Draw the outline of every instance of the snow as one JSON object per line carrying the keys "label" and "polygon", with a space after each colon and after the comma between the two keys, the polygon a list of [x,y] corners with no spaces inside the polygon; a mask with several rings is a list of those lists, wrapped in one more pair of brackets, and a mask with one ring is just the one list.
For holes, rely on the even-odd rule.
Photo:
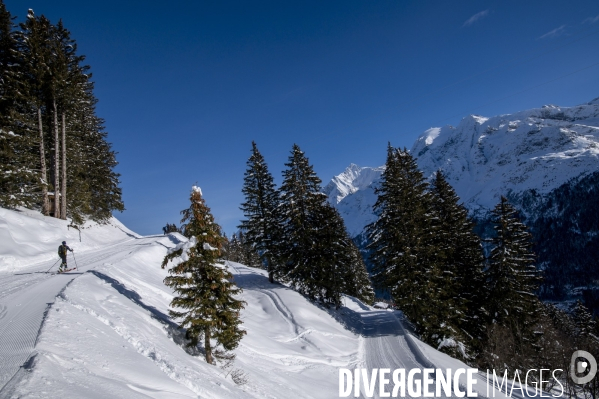
{"label": "snow", "polygon": [[442,169],[460,197],[467,207],[474,211],[491,209],[498,201],[500,196],[534,189],[539,194],[546,194],[572,178],[598,170],[599,144],[599,104],[586,104],[575,107],[563,107],[551,106],[488,118],[473,116],[467,117],[455,128],[447,126],[442,128],[436,140],[431,145],[424,145],[418,140],[411,151],[417,156],[419,166],[428,177],[437,170]]}
{"label": "snow", "polygon": [[[472,115],[463,118],[459,125],[429,128],[416,140],[410,152],[416,159],[420,169],[428,178],[438,170],[442,170],[464,204],[474,215],[484,217],[499,201],[500,195],[516,197],[528,189],[542,196],[570,180],[599,170],[599,97],[588,103],[573,107],[545,106],[512,114],[487,117]],[[376,219],[372,209],[376,199],[373,188],[378,184],[383,168],[360,168],[353,164],[341,174],[333,178],[323,191],[328,195],[329,202],[338,209],[350,233],[354,237],[361,233],[364,227]],[[361,178],[363,174],[368,174],[368,179]]]}
{"label": "snow", "polygon": [[[100,224],[93,222],[88,222],[76,229],[69,227],[70,221],[43,216],[38,212],[25,209],[14,211],[0,208],[0,240],[2,247],[0,254],[0,272],[22,272],[33,265],[50,260],[55,261],[57,257],[57,250],[62,241],[66,241],[76,254],[80,251],[87,251],[100,248],[104,248],[124,239],[132,239],[139,236],[127,228],[115,218],[111,218],[106,224]],[[81,241],[78,240],[81,232]]]}
{"label": "snow", "polygon": [[376,218],[372,213],[372,206],[376,200],[376,196],[374,192],[375,182],[379,180],[384,168],[361,167],[352,163],[344,172],[334,177],[330,183],[324,187],[323,192],[327,196],[329,203],[337,209],[343,218],[347,229],[349,233],[352,237],[358,235],[366,224],[373,222]]}
{"label": "snow", "polygon": [[194,185],[193,187],[192,185],[192,191],[195,192],[200,193],[198,194],[202,195],[202,191],[200,187]]}
{"label": "snow", "polygon": [[[206,363],[199,351],[186,348],[184,336],[167,312],[174,293],[162,283],[169,271],[160,267],[163,258],[170,251],[193,244],[178,233],[142,237],[130,232],[115,219],[108,225],[90,225],[84,230],[83,243],[76,243],[64,221],[39,216],[31,212],[18,212],[1,209],[2,233],[10,232],[11,240],[0,240],[0,253],[11,253],[11,260],[4,263],[0,273],[0,397],[39,398],[289,398],[329,398],[338,396],[339,368],[423,367],[438,359],[449,361],[432,348],[418,349],[423,345],[403,328],[399,311],[376,310],[351,297],[344,297],[341,310],[321,308],[282,284],[270,284],[265,271],[229,262],[225,266],[233,273],[235,283],[244,289],[241,297],[247,304],[241,314],[246,334],[235,352],[237,356],[233,368],[246,375],[247,383],[239,386],[232,381],[231,372]],[[44,273],[57,258],[55,246],[64,238],[76,248],[79,270],[54,276]],[[26,236],[27,247],[15,248],[15,243],[22,243]],[[38,263],[28,263],[29,257]]]}
{"label": "snow", "polygon": [[439,136],[441,128],[430,128],[423,133],[419,139],[420,140],[424,140],[424,141],[427,146],[433,144],[434,140]]}
{"label": "snow", "polygon": [[374,308],[381,309],[385,309],[389,308],[389,305],[387,303],[383,302],[376,302],[373,306]]}
{"label": "snow", "polygon": [[217,248],[213,247],[208,243],[203,243],[203,249],[206,250],[217,250]]}

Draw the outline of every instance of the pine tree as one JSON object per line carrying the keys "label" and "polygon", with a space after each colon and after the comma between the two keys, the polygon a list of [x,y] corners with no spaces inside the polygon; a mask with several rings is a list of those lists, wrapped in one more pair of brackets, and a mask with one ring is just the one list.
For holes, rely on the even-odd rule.
{"label": "pine tree", "polygon": [[246,200],[240,205],[246,219],[241,221],[240,229],[245,232],[245,238],[249,246],[253,247],[253,251],[257,251],[269,274],[269,280],[272,284],[275,278],[278,278],[282,271],[277,261],[278,257],[278,238],[280,234],[280,222],[277,209],[279,200],[273,178],[269,171],[264,159],[257,147],[256,143],[252,141],[252,154],[247,162],[247,169],[245,173],[242,191]]}
{"label": "pine tree", "polygon": [[432,196],[427,190],[428,186],[414,159],[407,150],[396,149],[388,145],[386,167],[382,176],[380,186],[374,190],[378,197],[373,208],[379,219],[367,227],[370,242],[367,247],[373,267],[373,278],[377,286],[390,292],[395,302],[416,327],[423,340],[434,345],[458,341],[460,334],[451,324],[446,323],[448,312],[443,300],[444,294],[442,280],[442,249],[438,248],[437,236],[439,229],[439,221],[435,214]]}
{"label": "pine tree", "polygon": [[242,258],[240,262],[245,265],[250,267],[261,268],[262,266],[262,261],[254,245],[248,241],[247,237],[241,230],[239,233],[239,240],[241,256]]}
{"label": "pine tree", "polygon": [[305,155],[295,143],[289,157],[289,162],[284,165],[288,168],[283,172],[283,182],[280,189],[280,210],[283,221],[281,225],[281,234],[278,251],[285,268],[285,274],[284,279],[288,280],[297,290],[312,299],[317,299],[317,290],[315,284],[317,280],[315,268],[313,262],[315,257],[314,250],[315,240],[319,227],[314,216],[318,214],[318,208],[325,202],[325,197],[320,190],[321,181],[317,176]]}
{"label": "pine tree", "polygon": [[522,331],[522,336],[525,340],[531,333],[530,329],[535,318],[535,313],[538,308],[539,302],[535,292],[541,279],[539,273],[534,264],[535,256],[532,250],[532,237],[527,228],[519,219],[515,208],[511,206],[506,198],[502,196],[500,202],[492,211],[494,227],[496,236],[491,239],[492,247],[488,268],[489,300],[489,311],[492,322],[509,327],[513,330]]}
{"label": "pine tree", "polygon": [[309,280],[305,281],[310,296],[319,299],[322,303],[331,304],[338,308],[341,304],[341,295],[347,287],[346,281],[351,267],[349,253],[351,241],[345,230],[342,218],[336,210],[327,203],[321,203],[313,209],[310,215],[311,223],[319,228],[312,231],[312,245],[307,253],[305,262],[310,266]]}
{"label": "pine tree", "polygon": [[[116,165],[115,154],[107,143],[102,120],[95,115],[96,100],[93,94],[93,84],[88,66],[82,64],[84,57],[77,54],[77,45],[61,22],[54,26],[44,15],[38,17],[29,9],[26,21],[20,25],[20,29],[8,36],[13,39],[15,59],[11,61],[9,71],[3,73],[0,124],[0,154],[9,173],[3,173],[0,179],[0,200],[7,206],[23,205],[31,207],[39,204],[44,215],[50,215],[51,209],[48,199],[48,190],[55,190],[54,216],[65,218],[69,215],[75,223],[82,223],[86,217],[100,222],[110,218],[113,210],[124,210],[119,185],[119,175],[113,171]],[[7,198],[13,202],[4,202],[2,198]],[[8,30],[12,26],[4,24]]]}
{"label": "pine tree", "polygon": [[363,261],[358,250],[348,234],[341,216],[338,211],[325,201],[317,208],[314,216],[316,225],[320,226],[315,237],[311,264],[316,265],[314,285],[322,302],[332,304],[339,308],[341,304],[341,294],[353,296],[371,305],[374,299],[374,291]]}
{"label": "pine tree", "polygon": [[238,263],[243,263],[243,257],[241,244],[237,235],[234,233],[229,241],[229,245],[227,255],[227,260]]}
{"label": "pine tree", "polygon": [[196,347],[203,335],[206,361],[213,364],[213,350],[211,340],[215,340],[218,345],[222,345],[225,350],[234,350],[245,333],[240,327],[241,322],[240,313],[246,303],[234,297],[242,292],[232,281],[232,276],[225,265],[219,263],[223,239],[220,226],[216,224],[199,188],[194,186],[190,197],[191,207],[182,211],[183,235],[189,238],[189,242],[166,255],[162,264],[162,268],[166,267],[169,261],[173,261],[173,265],[164,281],[166,285],[172,288],[176,294],[170,305],[181,310],[169,310],[170,316],[180,320],[180,328],[186,328],[186,336],[190,341],[187,346]]}
{"label": "pine tree", "polygon": [[580,300],[577,300],[573,313],[573,320],[576,326],[578,333],[581,338],[588,338],[595,334],[596,324],[595,319],[594,321],[593,316]]}
{"label": "pine tree", "polygon": [[432,203],[439,226],[437,230],[435,239],[437,248],[439,252],[442,272],[439,276],[440,300],[443,304],[445,322],[461,332],[462,339],[479,346],[477,350],[483,349],[478,345],[484,338],[484,323],[486,312],[484,307],[486,301],[485,278],[483,271],[485,259],[480,239],[473,231],[475,225],[468,216],[468,212],[464,206],[459,203],[459,198],[452,187],[446,180],[442,172],[438,170],[431,184]]}
{"label": "pine tree", "polygon": [[14,27],[10,13],[5,8],[4,3],[0,1],[0,166],[0,205],[7,207],[25,206],[32,207],[37,201],[36,191],[40,188],[40,169],[36,167],[36,161],[34,149],[37,142],[32,138],[37,118],[34,111],[25,99],[22,82],[25,77],[24,71],[25,67],[20,49],[18,35],[13,31]]}
{"label": "pine tree", "polygon": [[553,326],[559,331],[567,337],[573,337],[577,335],[576,324],[573,319],[572,316],[565,311],[557,307],[553,304],[546,303],[542,303],[542,305],[546,314],[552,322]]}
{"label": "pine tree", "polygon": [[344,273],[342,277],[344,284],[341,291],[345,294],[352,296],[359,299],[366,304],[372,305],[374,302],[375,295],[371,280],[359,250],[347,235],[347,244],[345,256],[347,266],[344,269]]}
{"label": "pine tree", "polygon": [[[73,118],[76,113],[75,109],[85,97],[86,88],[90,76],[86,73],[90,67],[81,65],[85,57],[77,54],[77,43],[70,37],[70,33],[63,25],[61,20],[57,25],[53,27],[52,32],[51,50],[53,55],[50,68],[53,79],[52,91],[53,105],[53,114],[55,133],[59,133],[58,138],[60,154],[55,157],[60,159],[60,166],[56,170],[60,169],[60,195],[56,195],[54,199],[60,199],[60,209],[59,216],[65,220],[67,216],[68,192],[68,181],[67,159],[72,152],[67,150],[67,120],[69,120],[69,125],[73,127]],[[69,137],[76,140],[76,132],[70,132]],[[57,131],[60,126],[60,132]]]}
{"label": "pine tree", "polygon": [[[37,124],[37,141],[39,153],[39,163],[42,213],[46,216],[50,214],[51,207],[49,202],[48,189],[52,188],[49,177],[53,175],[55,165],[51,162],[52,158],[46,149],[46,143],[52,142],[50,132],[51,120],[50,116],[51,102],[49,95],[52,79],[50,68],[52,53],[51,47],[53,26],[45,16],[37,17],[30,8],[25,22],[20,24],[20,30],[16,32],[15,37],[17,41],[17,49],[20,59],[20,66],[17,79],[19,87],[17,100],[22,104],[23,111],[22,116],[24,125]],[[28,109],[34,110],[35,117],[31,118]]]}

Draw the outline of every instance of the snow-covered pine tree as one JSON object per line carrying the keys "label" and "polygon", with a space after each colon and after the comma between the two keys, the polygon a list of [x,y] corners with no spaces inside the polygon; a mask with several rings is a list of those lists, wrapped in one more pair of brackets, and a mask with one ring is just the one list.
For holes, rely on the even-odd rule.
{"label": "snow-covered pine tree", "polygon": [[[81,65],[85,57],[77,54],[77,44],[71,37],[69,32],[60,20],[57,25],[53,26],[50,45],[53,56],[49,65],[53,78],[52,91],[54,128],[60,127],[58,137],[60,152],[60,173],[60,196],[56,196],[60,201],[60,217],[66,219],[69,213],[67,209],[68,199],[68,176],[73,174],[68,172],[66,160],[71,158],[74,151],[66,150],[71,146],[71,142],[77,142],[77,131],[72,131],[76,109],[81,103],[86,101],[86,91],[89,86],[89,66]],[[69,140],[67,145],[67,130]],[[69,129],[66,128],[69,123]]]}
{"label": "snow-covered pine tree", "polygon": [[442,172],[438,170],[431,183],[432,202],[439,227],[436,233],[436,244],[441,255],[440,264],[442,272],[439,276],[440,298],[445,311],[445,320],[459,331],[462,338],[468,345],[470,350],[480,351],[480,344],[484,337],[484,332],[486,315],[485,304],[486,299],[485,278],[483,271],[485,259],[480,239],[473,231],[475,224],[468,216],[468,212],[464,206],[459,203],[459,198],[452,187],[446,180]]}
{"label": "snow-covered pine tree", "polygon": [[394,149],[389,143],[387,151],[386,168],[382,175],[380,186],[374,190],[378,197],[373,209],[379,218],[367,227],[369,242],[367,248],[370,252],[370,257],[375,285],[390,292],[395,302],[416,327],[418,332],[425,341],[437,346],[444,339],[457,335],[453,327],[445,323],[443,314],[444,304],[440,301],[441,289],[439,285],[441,270],[439,256],[440,251],[435,240],[438,228],[438,222],[435,218],[431,195],[427,190],[428,186],[414,159],[407,150]]}
{"label": "snow-covered pine tree", "polygon": [[226,259],[233,262],[239,263],[243,263],[243,257],[241,245],[238,236],[234,233],[229,241],[227,255]]}
{"label": "snow-covered pine tree", "polygon": [[365,303],[370,305],[374,304],[375,295],[371,280],[359,250],[350,238],[347,244],[345,257],[347,257],[347,267],[344,269],[345,273],[343,280],[344,285],[342,289],[343,293],[357,298]]}
{"label": "snow-covered pine tree", "polygon": [[272,284],[281,272],[281,268],[277,260],[278,238],[280,234],[280,219],[278,213],[279,198],[272,176],[262,155],[258,149],[256,143],[252,140],[252,154],[247,162],[247,168],[244,178],[244,184],[242,189],[245,199],[240,208],[243,212],[246,219],[242,220],[239,228],[244,231],[247,244],[253,247],[254,251],[258,252],[262,261],[269,273],[269,280]]}
{"label": "snow-covered pine tree", "polygon": [[[4,13],[3,32],[5,51],[12,47],[11,52],[4,55],[10,59],[10,67],[2,71],[2,101],[1,128],[8,137],[3,148],[7,163],[2,162],[9,174],[4,173],[2,177],[7,177],[7,184],[2,184],[8,191],[1,197],[8,197],[9,201],[4,204],[8,206],[41,204],[42,213],[47,215],[49,211],[47,191],[46,153],[44,145],[44,135],[42,127],[43,88],[47,72],[44,64],[48,54],[47,43],[49,39],[49,21],[44,18],[35,18],[30,9],[27,22],[20,25],[21,31],[8,32],[14,27],[8,22],[9,12]],[[24,171],[29,175],[24,177],[18,173]],[[40,151],[36,158],[35,153],[36,147]]]}
{"label": "snow-covered pine tree", "polygon": [[313,264],[309,263],[315,259],[314,246],[319,227],[316,222],[319,209],[326,199],[320,188],[321,181],[315,173],[307,158],[298,145],[294,144],[289,158],[289,162],[284,165],[288,168],[283,172],[283,182],[280,188],[280,210],[282,219],[281,232],[278,251],[285,268],[285,274],[284,279],[289,281],[300,292],[307,295],[312,299],[317,299],[317,289],[315,284],[317,280]]}
{"label": "snow-covered pine tree", "polygon": [[256,250],[255,246],[250,242],[248,241],[247,236],[243,234],[243,231],[239,231],[239,239],[240,247],[242,258],[240,262],[245,265],[250,267],[261,268],[262,266],[262,261],[259,254]]}
{"label": "snow-covered pine tree", "polygon": [[[12,89],[9,99],[14,111],[9,113],[13,129],[7,130],[22,138],[26,151],[18,151],[18,162],[28,165],[34,176],[33,183],[28,186],[30,201],[40,206],[43,214],[49,215],[48,188],[56,190],[55,199],[63,199],[53,215],[63,217],[70,216],[75,223],[80,223],[86,218],[101,221],[111,217],[113,210],[124,210],[118,176],[113,170],[116,165],[115,154],[107,143],[102,120],[95,115],[95,100],[89,67],[81,64],[84,57],[77,54],[77,45],[61,22],[53,26],[45,16],[36,16],[30,9],[26,20],[14,34],[16,49],[16,59],[6,77]],[[36,147],[38,153],[36,162],[25,157],[34,155]],[[49,153],[47,143],[53,143],[54,151]],[[18,197],[13,187],[8,195]],[[55,182],[53,186],[49,184],[50,179]]]}
{"label": "snow-covered pine tree", "polygon": [[234,297],[242,292],[232,281],[232,275],[223,264],[219,263],[223,238],[220,226],[216,224],[199,188],[194,186],[190,197],[191,207],[182,211],[183,235],[189,238],[189,241],[176,250],[169,252],[163,260],[162,268],[166,267],[170,260],[174,264],[169,270],[169,276],[165,278],[164,283],[173,289],[176,294],[170,305],[178,310],[168,310],[172,318],[180,319],[180,328],[186,328],[186,336],[190,341],[187,346],[196,347],[203,336],[205,356],[208,363],[213,363],[213,349],[211,340],[215,340],[217,345],[222,345],[225,350],[231,350],[237,347],[241,339],[246,332],[240,328],[241,321],[240,312],[244,307],[245,302]]}
{"label": "snow-covered pine tree", "polygon": [[578,333],[580,338],[589,338],[595,334],[596,327],[596,323],[592,315],[583,303],[578,299],[574,308],[572,316]]}
{"label": "snow-covered pine tree", "polygon": [[[1,0],[0,2],[0,206],[7,207],[25,206],[30,207],[36,202],[35,193],[39,183],[38,176],[35,166],[36,162],[34,148],[35,143],[31,139],[30,131],[32,127],[33,115],[22,107],[22,103],[16,101],[19,91],[18,79],[19,75],[17,45],[13,31],[14,27],[13,18]],[[29,120],[25,121],[21,113],[25,113]]]}
{"label": "snow-covered pine tree", "polygon": [[520,331],[522,334],[521,338],[526,340],[533,334],[530,330],[535,318],[535,313],[538,309],[539,301],[535,293],[541,279],[539,271],[535,267],[535,255],[532,250],[532,237],[527,228],[518,218],[516,209],[502,196],[499,204],[492,210],[494,228],[496,235],[490,239],[492,248],[488,264],[487,276],[489,287],[489,316],[493,322],[510,328],[514,331]]}

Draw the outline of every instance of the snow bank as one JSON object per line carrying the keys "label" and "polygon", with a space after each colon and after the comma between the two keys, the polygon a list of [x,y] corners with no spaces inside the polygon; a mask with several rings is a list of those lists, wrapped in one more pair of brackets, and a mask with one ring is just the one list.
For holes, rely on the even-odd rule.
{"label": "snow bank", "polygon": [[[44,216],[35,211],[23,209],[17,211],[0,208],[0,242],[2,242],[2,249],[0,253],[0,273],[20,271],[30,267],[34,264],[50,260],[58,260],[57,249],[62,241],[66,241],[70,248],[77,252],[106,247],[117,242],[133,238],[138,236],[113,217],[105,224],[100,224],[93,222],[86,222],[79,231],[69,226],[69,221]],[[81,234],[81,241],[78,240]]]}

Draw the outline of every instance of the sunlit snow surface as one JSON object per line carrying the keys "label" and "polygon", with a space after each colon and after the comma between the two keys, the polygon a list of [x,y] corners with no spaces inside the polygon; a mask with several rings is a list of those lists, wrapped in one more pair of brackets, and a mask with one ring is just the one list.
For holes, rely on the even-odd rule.
{"label": "sunlit snow surface", "polygon": [[[269,284],[266,272],[233,263],[227,263],[236,283],[243,288],[242,299],[248,303],[242,313],[243,327],[247,332],[236,352],[235,368],[246,374],[247,384],[238,387],[222,368],[206,364],[201,353],[184,349],[180,330],[168,316],[172,292],[162,283],[168,272],[159,266],[168,249],[185,245],[186,239],[178,234],[141,237],[128,231],[114,219],[111,225],[89,227],[82,243],[76,247],[80,269],[69,274],[53,275],[44,273],[55,259],[28,265],[27,258],[42,259],[46,252],[55,253],[54,242],[43,237],[61,240],[68,232],[63,222],[24,213],[2,210],[0,221],[15,238],[31,234],[26,251],[10,248],[15,242],[0,242],[1,253],[11,253],[12,261],[18,261],[19,272],[11,265],[0,267],[0,281],[12,281],[18,289],[0,295],[0,350],[4,355],[0,371],[11,374],[0,385],[0,397],[20,398],[338,398],[339,368],[426,367],[441,359],[444,367],[467,367],[421,343],[403,329],[400,312],[374,309],[351,297],[344,297],[344,306],[338,310],[319,308],[294,291],[280,284]],[[29,348],[17,344],[23,334],[32,336]],[[12,355],[25,356],[11,366]],[[30,293],[29,303],[19,300]],[[12,323],[18,323],[20,328],[11,330]]]}

